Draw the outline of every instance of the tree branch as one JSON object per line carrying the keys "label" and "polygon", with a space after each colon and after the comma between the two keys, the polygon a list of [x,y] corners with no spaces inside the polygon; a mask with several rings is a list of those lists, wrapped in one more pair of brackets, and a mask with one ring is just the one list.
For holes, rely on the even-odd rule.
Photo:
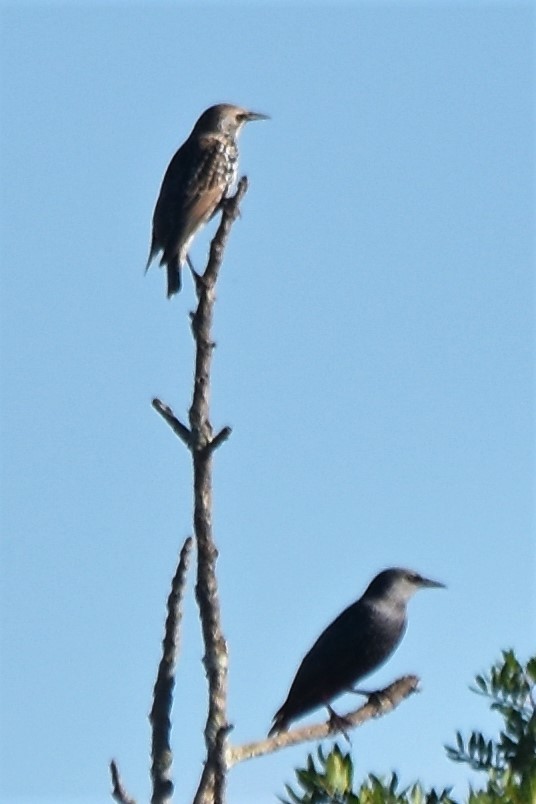
{"label": "tree branch", "polygon": [[253,758],[273,753],[286,747],[304,742],[322,739],[343,732],[346,728],[359,726],[372,718],[382,716],[393,710],[406,698],[418,690],[419,678],[414,675],[407,675],[398,679],[384,689],[370,695],[366,703],[358,709],[341,716],[342,724],[338,725],[332,721],[296,729],[278,734],[271,738],[239,746],[227,746],[226,757],[226,764],[227,768]]}
{"label": "tree branch", "polygon": [[216,567],[218,553],[212,534],[212,456],[214,449],[230,435],[226,428],[214,439],[210,416],[210,377],[212,353],[214,346],[212,335],[213,308],[215,301],[215,287],[222,261],[224,250],[232,224],[238,215],[239,205],[247,189],[247,179],[241,178],[236,194],[226,202],[218,229],[212,241],[207,266],[203,275],[196,283],[198,306],[192,318],[192,331],[196,348],[193,398],[189,413],[190,431],[190,450],[192,455],[194,480],[194,530],[198,553],[197,576],[195,591],[200,614],[205,652],[203,660],[209,688],[209,701],[205,732],[207,759],[195,798],[196,804],[222,804],[224,799],[225,737],[228,729],[227,718],[227,688],[228,650],[222,631]]}
{"label": "tree branch", "polygon": [[232,433],[232,429],[230,427],[226,426],[212,439],[205,449],[209,450],[211,452],[215,451],[221,445],[229,438]]}
{"label": "tree branch", "polygon": [[190,448],[191,442],[191,434],[189,429],[177,419],[170,407],[157,398],[152,399],[152,406],[164,419],[169,425],[177,436]]}
{"label": "tree branch", "polygon": [[110,771],[112,779],[112,797],[120,804],[137,804],[134,798],[130,797],[123,786],[122,782],[116,762],[113,759],[110,763]]}
{"label": "tree branch", "polygon": [[173,785],[170,774],[173,757],[170,741],[171,723],[171,710],[173,702],[173,692],[175,681],[175,668],[179,645],[179,632],[182,615],[182,605],[191,550],[193,543],[192,537],[188,537],[184,543],[167,602],[167,612],[162,655],[154,688],[153,703],[149,717],[152,729],[151,772],[153,791],[151,800],[152,804],[164,804],[172,799]]}

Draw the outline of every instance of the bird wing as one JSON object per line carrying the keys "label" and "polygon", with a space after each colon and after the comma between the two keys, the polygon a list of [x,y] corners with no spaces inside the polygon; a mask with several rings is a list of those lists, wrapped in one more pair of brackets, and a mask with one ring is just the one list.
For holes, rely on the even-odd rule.
{"label": "bird wing", "polygon": [[379,639],[378,615],[369,605],[363,605],[363,601],[357,601],[340,614],[323,632],[303,659],[290,690],[287,702],[292,709],[296,708],[303,712],[329,701],[339,694],[352,688],[355,683],[378,667],[387,658],[398,643],[403,631],[404,624],[384,623],[382,627],[382,635]]}
{"label": "bird wing", "polygon": [[211,217],[225,194],[228,186],[226,175],[226,161],[223,143],[217,137],[204,137],[197,140],[188,140],[176,153],[170,163],[164,177],[153,220],[153,238],[164,252],[164,261],[173,255],[179,254],[182,248],[202,225]]}

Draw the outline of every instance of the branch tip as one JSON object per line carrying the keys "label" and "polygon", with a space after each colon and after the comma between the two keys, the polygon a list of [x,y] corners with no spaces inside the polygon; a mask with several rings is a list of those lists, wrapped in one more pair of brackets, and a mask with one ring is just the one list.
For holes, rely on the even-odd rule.
{"label": "branch tip", "polygon": [[152,802],[162,802],[170,800],[173,793],[173,783],[171,779],[171,771],[173,756],[170,742],[171,726],[171,712],[175,679],[175,668],[179,647],[179,634],[182,615],[182,605],[191,550],[193,545],[193,540],[190,535],[184,542],[175,574],[173,578],[167,602],[167,612],[164,636],[162,643],[162,654],[153,691],[153,703],[149,717],[152,729],[151,774],[153,789]]}
{"label": "branch tip", "polygon": [[162,417],[167,423],[173,431],[186,445],[189,449],[191,447],[192,437],[190,429],[183,424],[174,414],[170,407],[157,398],[153,398],[151,405]]}
{"label": "branch tip", "polygon": [[111,759],[110,766],[110,770],[112,782],[112,798],[120,804],[136,804],[136,800],[129,796],[122,783],[116,761]]}
{"label": "branch tip", "polygon": [[210,454],[218,448],[229,438],[232,433],[232,428],[226,425],[210,442],[206,448]]}

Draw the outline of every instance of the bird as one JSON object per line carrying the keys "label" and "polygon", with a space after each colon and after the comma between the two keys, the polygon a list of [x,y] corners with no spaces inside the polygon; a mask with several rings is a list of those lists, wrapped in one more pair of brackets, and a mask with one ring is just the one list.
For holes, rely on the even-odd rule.
{"label": "bird", "polygon": [[286,731],[291,722],[322,705],[327,706],[331,719],[343,720],[331,710],[330,702],[341,693],[350,691],[361,692],[353,687],[360,680],[375,670],[389,658],[399,644],[406,629],[406,607],[409,600],[418,589],[425,588],[444,588],[444,584],[426,578],[411,570],[402,568],[390,568],[382,571],[372,580],[361,598],[344,610],[322,633],[302,660],[285,701],[275,715],[268,736]]}
{"label": "bird", "polygon": [[174,155],[165,172],[153,215],[151,244],[146,270],[158,253],[162,252],[160,265],[167,268],[167,293],[168,299],[181,290],[181,267],[189,260],[188,253],[193,238],[218,210],[236,181],[238,166],[238,154],[237,139],[244,124],[250,121],[268,119],[267,115],[251,111],[235,105],[223,103],[209,107],[201,114],[188,138]]}

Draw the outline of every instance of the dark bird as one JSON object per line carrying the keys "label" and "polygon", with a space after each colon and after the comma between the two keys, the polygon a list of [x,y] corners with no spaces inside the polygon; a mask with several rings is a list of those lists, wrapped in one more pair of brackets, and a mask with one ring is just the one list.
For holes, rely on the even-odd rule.
{"label": "dark bird", "polygon": [[354,685],[385,662],[398,646],[406,629],[406,606],[413,594],[421,588],[430,587],[444,588],[443,584],[425,578],[410,570],[399,568],[391,568],[383,571],[372,580],[362,597],[342,612],[322,633],[301,662],[285,702],[275,714],[269,736],[286,730],[291,722],[321,705],[327,706],[331,716],[335,716],[329,705],[333,698],[344,692],[355,691]]}
{"label": "dark bird", "polygon": [[188,259],[188,253],[192,240],[199,230],[217,211],[236,180],[238,167],[238,155],[237,138],[244,124],[249,121],[266,119],[267,115],[249,111],[240,107],[228,104],[220,104],[208,108],[197,121],[189,137],[174,155],[165,173],[153,216],[152,241],[146,269],[157,254],[161,251],[160,265],[167,266],[168,288],[168,298],[181,289],[181,268]]}

